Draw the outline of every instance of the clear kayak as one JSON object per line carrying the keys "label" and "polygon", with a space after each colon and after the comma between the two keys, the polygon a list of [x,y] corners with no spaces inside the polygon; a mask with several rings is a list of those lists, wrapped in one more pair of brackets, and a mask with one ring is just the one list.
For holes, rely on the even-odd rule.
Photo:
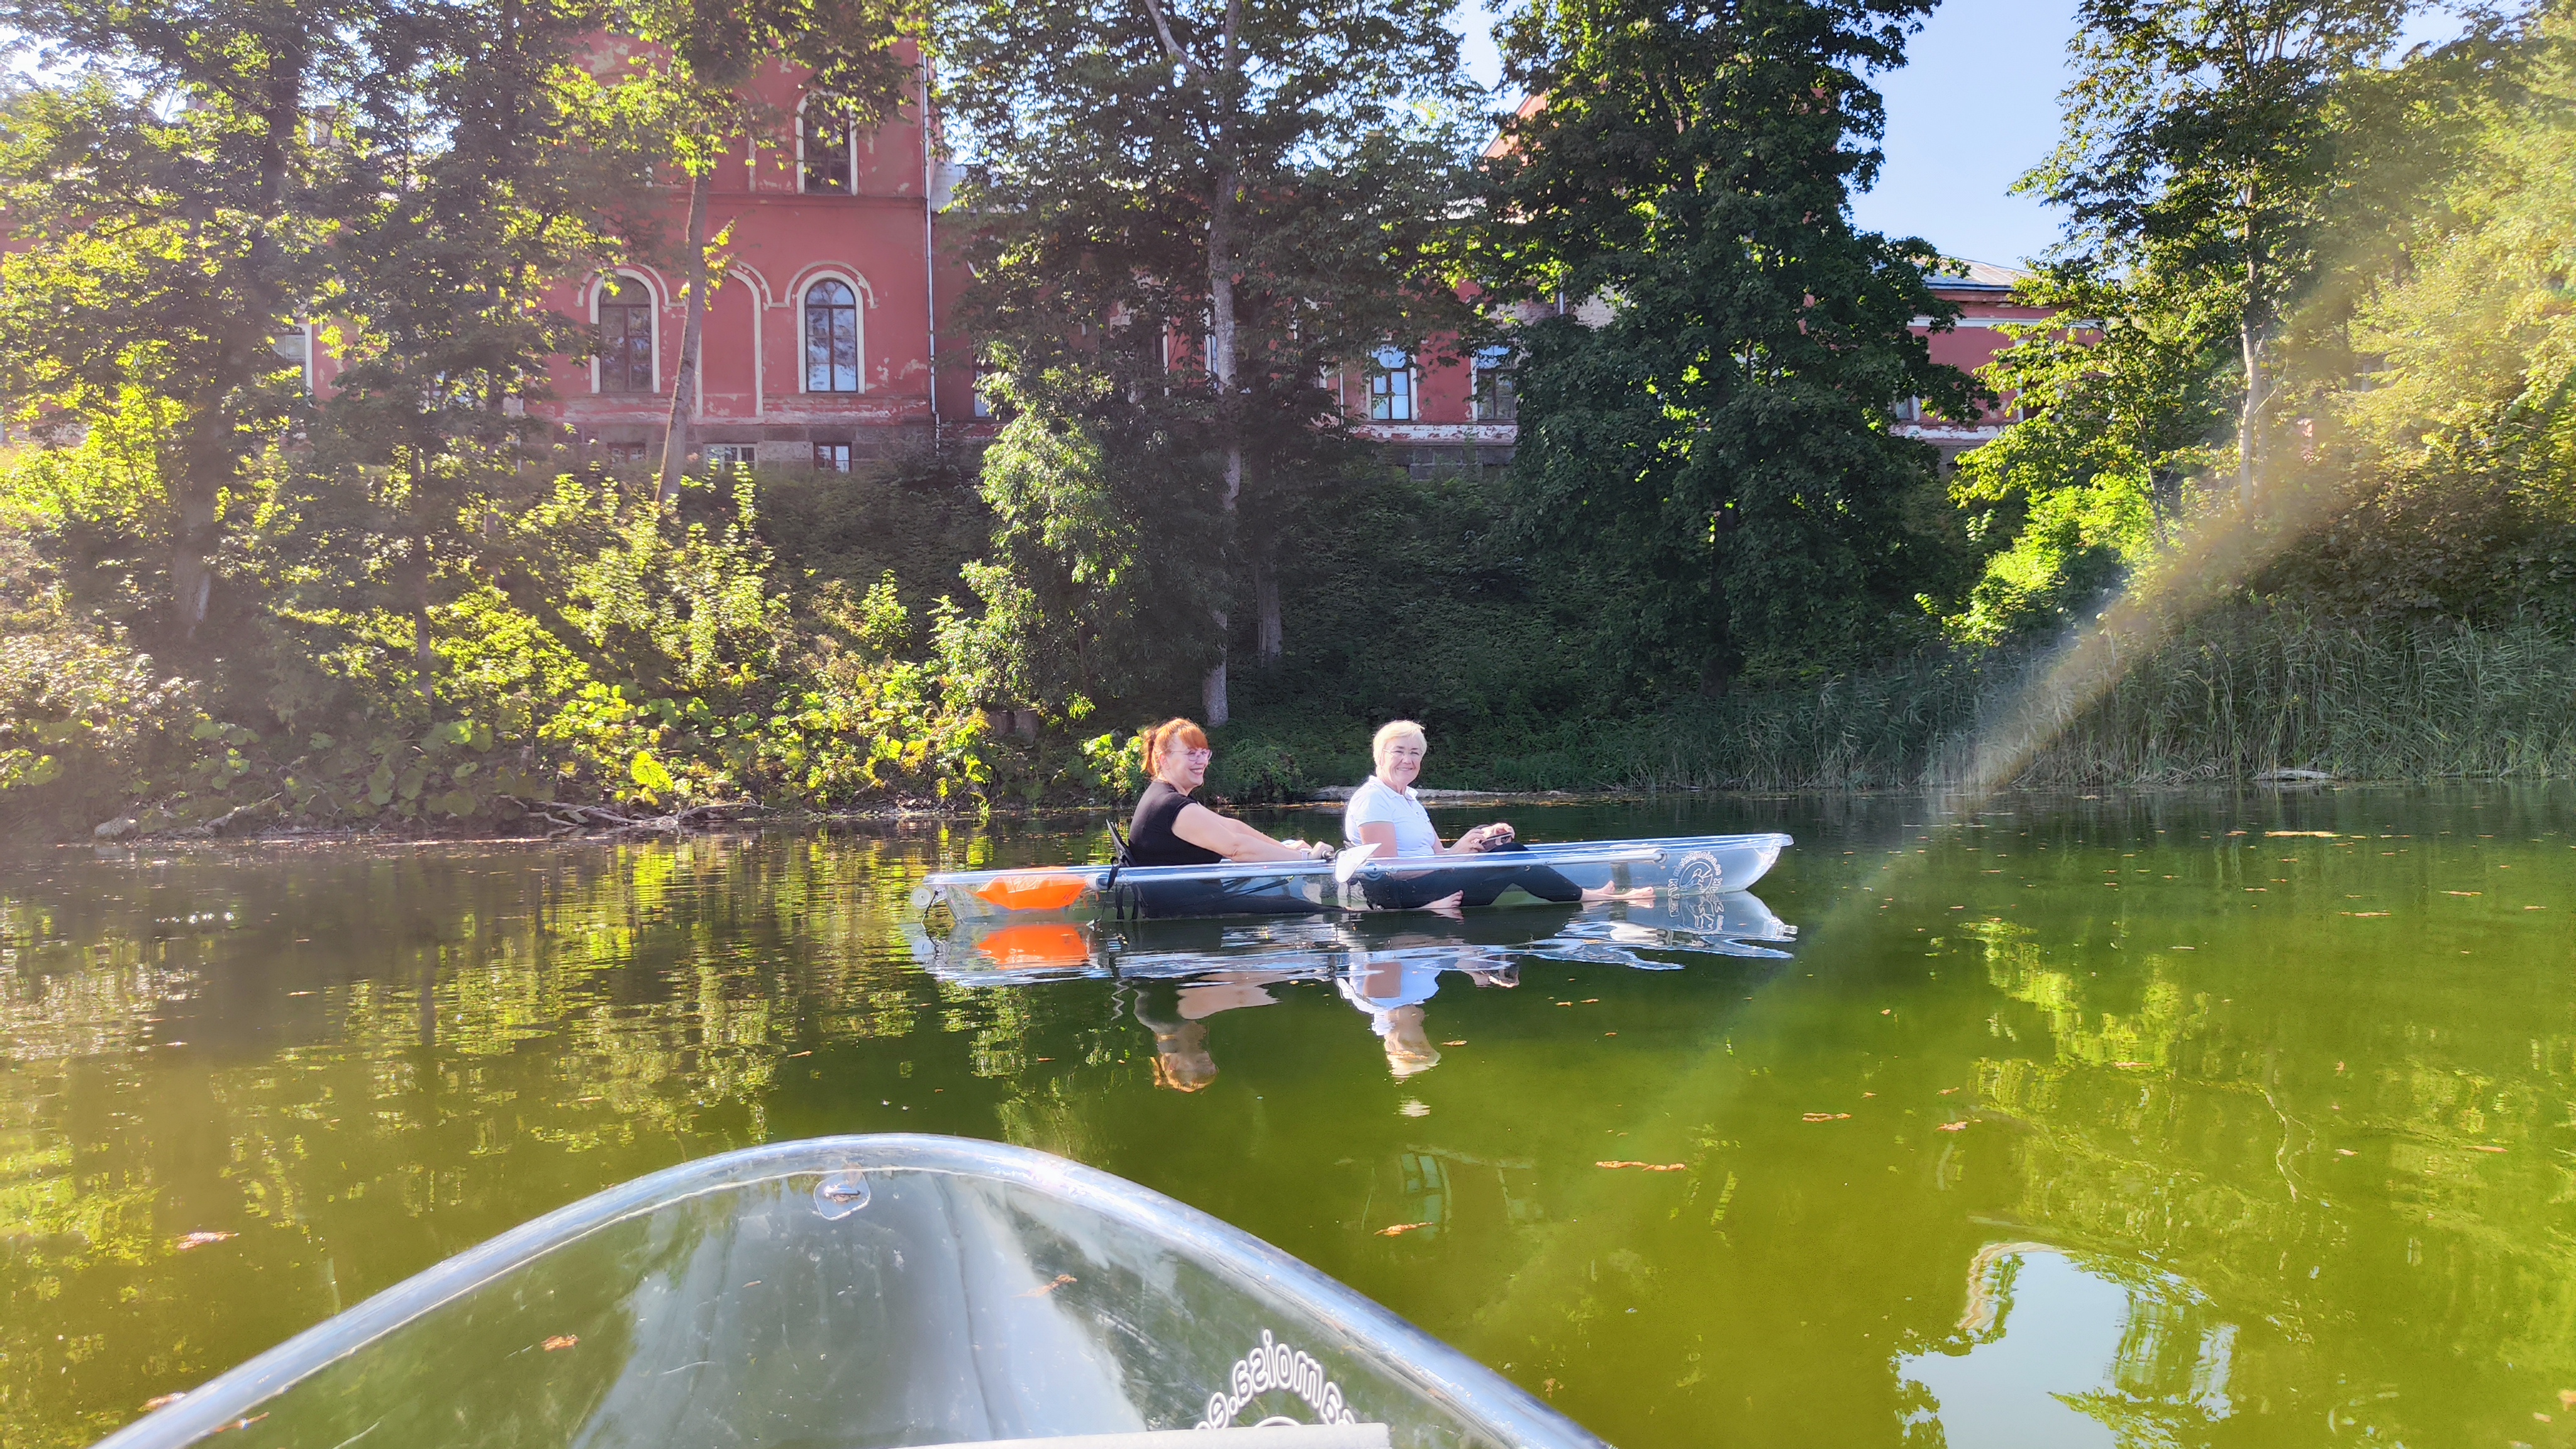
{"label": "clear kayak", "polygon": [[[1744,891],[1765,874],[1792,840],[1787,834],[1757,834],[1531,845],[1513,853],[1281,863],[1224,863],[1200,866],[1133,867],[1093,864],[933,874],[915,895],[917,906],[942,905],[960,924],[1001,919],[1126,920],[1401,908],[1456,889],[1470,894],[1470,904],[1525,905],[1551,901],[1528,886],[1552,889],[1559,883],[1584,892],[1655,893],[1659,899]],[[1478,885],[1501,887],[1490,900],[1475,898]]]}
{"label": "clear kayak", "polygon": [[189,1445],[476,1449],[878,1449],[939,1444],[1094,1449],[1598,1449],[1599,1440],[1518,1388],[1315,1269],[1192,1208],[1107,1174],[1028,1149],[943,1136],[832,1137],[753,1148],[678,1166],[573,1204],[438,1265],[242,1365],[102,1441],[101,1449],[172,1449]]}
{"label": "clear kayak", "polygon": [[1649,970],[1678,969],[1676,957],[1709,956],[1784,959],[1798,932],[1746,891],[1659,897],[1653,902],[1618,902],[1587,908],[1527,909],[1457,921],[1423,913],[1315,914],[1300,918],[1115,921],[1000,917],[950,923],[944,930],[910,921],[903,931],[917,963],[939,980],[968,987],[1008,986],[1068,978],[1183,979],[1239,965],[1254,965],[1269,979],[1329,981],[1389,956],[1451,955],[1461,970],[1479,964],[1506,970],[1518,957],[1610,964]]}

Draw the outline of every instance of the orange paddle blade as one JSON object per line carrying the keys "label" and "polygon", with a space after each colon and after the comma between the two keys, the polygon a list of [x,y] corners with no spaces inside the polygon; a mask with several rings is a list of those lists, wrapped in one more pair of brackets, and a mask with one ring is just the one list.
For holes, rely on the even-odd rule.
{"label": "orange paddle blade", "polygon": [[992,933],[979,944],[979,951],[1003,968],[1013,968],[1084,965],[1089,961],[1089,942],[1079,927],[1064,923],[1035,923],[1009,927]]}
{"label": "orange paddle blade", "polygon": [[1087,887],[1086,876],[1070,872],[1042,870],[1002,876],[978,889],[975,894],[987,902],[1007,910],[1051,910],[1070,905],[1079,898]]}

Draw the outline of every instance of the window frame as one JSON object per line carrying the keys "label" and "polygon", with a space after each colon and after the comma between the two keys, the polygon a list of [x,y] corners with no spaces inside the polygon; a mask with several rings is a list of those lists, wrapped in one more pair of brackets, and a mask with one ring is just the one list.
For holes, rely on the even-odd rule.
{"label": "window frame", "polygon": [[[595,333],[605,342],[605,310],[612,306],[626,313],[643,312],[645,333],[644,361],[647,385],[642,388],[609,386],[609,358],[605,348],[591,358],[592,392],[597,395],[622,396],[657,396],[659,391],[659,296],[648,280],[630,271],[604,273],[592,290],[591,319]],[[630,300],[624,295],[629,285],[640,291],[641,300]],[[633,358],[630,349],[621,370],[630,374]]]}
{"label": "window frame", "polygon": [[[799,295],[800,392],[821,396],[853,396],[866,392],[864,349],[863,292],[850,278],[827,272],[807,282]],[[838,386],[840,365],[827,354],[822,365],[827,381],[835,385],[816,387],[815,315],[818,310],[833,315],[848,313],[850,357],[848,387]],[[827,287],[838,287],[848,300],[816,302],[816,294]]]}
{"label": "window frame", "polygon": [[[309,395],[313,391],[314,373],[314,332],[311,324],[298,321],[271,338],[271,350],[283,361],[294,363],[299,368],[299,390]],[[281,345],[292,339],[297,344],[296,351],[289,354]]]}
{"label": "window frame", "polygon": [[[1367,375],[1368,417],[1371,422],[1408,423],[1419,421],[1418,370],[1414,357],[1409,351],[1387,344],[1370,353]],[[1381,381],[1401,378],[1404,387],[1399,394],[1391,387],[1381,391]],[[1402,416],[1396,415],[1396,404],[1401,401]],[[1390,356],[1398,359],[1394,364],[1387,361]]]}
{"label": "window frame", "polygon": [[[1506,343],[1477,350],[1471,360],[1471,383],[1470,410],[1473,421],[1491,423],[1516,423],[1518,399],[1515,375],[1519,358],[1516,350]],[[1510,403],[1507,411],[1497,411],[1497,404],[1500,393],[1494,384],[1510,382]]]}
{"label": "window frame", "polygon": [[811,443],[812,453],[812,465],[815,471],[848,474],[853,470],[852,444],[848,442],[834,442],[816,441]]}
{"label": "window frame", "polygon": [[845,123],[841,128],[840,143],[841,188],[812,185],[814,160],[822,152],[811,143],[817,129],[811,114],[816,99],[808,95],[799,105],[796,115],[796,190],[802,195],[855,197],[859,172],[857,126]]}

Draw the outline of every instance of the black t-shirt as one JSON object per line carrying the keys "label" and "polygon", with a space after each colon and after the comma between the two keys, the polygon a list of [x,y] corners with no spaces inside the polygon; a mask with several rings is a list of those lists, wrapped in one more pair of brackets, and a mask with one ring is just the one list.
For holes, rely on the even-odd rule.
{"label": "black t-shirt", "polygon": [[1171,827],[1181,811],[1193,803],[1190,796],[1158,778],[1147,785],[1132,816],[1128,833],[1129,863],[1136,866],[1163,866],[1213,864],[1225,859],[1221,855],[1178,837]]}

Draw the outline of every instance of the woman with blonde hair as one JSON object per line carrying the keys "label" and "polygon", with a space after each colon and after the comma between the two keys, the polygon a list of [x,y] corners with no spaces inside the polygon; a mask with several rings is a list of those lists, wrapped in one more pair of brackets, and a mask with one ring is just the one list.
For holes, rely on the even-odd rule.
{"label": "woman with blonde hair", "polygon": [[[1376,770],[1353,794],[1344,811],[1344,835],[1349,844],[1373,843],[1379,847],[1375,859],[1471,854],[1506,855],[1522,852],[1509,822],[1494,822],[1468,829],[1453,843],[1443,844],[1413,786],[1427,753],[1427,737],[1421,724],[1398,719],[1379,728],[1371,744]],[[1551,868],[1498,862],[1493,870],[1427,872],[1362,878],[1371,905],[1381,909],[1443,909],[1489,905],[1505,890],[1516,886],[1540,900],[1561,903],[1606,899],[1617,893],[1607,888],[1586,890]]]}

